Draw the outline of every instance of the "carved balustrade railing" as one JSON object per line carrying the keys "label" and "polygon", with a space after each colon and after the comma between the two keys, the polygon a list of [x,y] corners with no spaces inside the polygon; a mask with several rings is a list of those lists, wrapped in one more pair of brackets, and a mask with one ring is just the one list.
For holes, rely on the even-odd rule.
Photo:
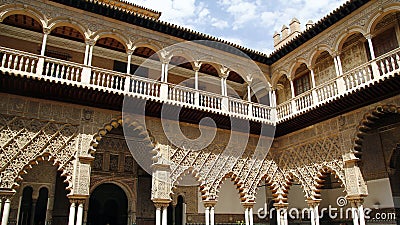
{"label": "carved balustrade railing", "polygon": [[67,61],[47,57],[3,47],[0,47],[0,70],[5,73],[16,74],[42,80],[62,83],[68,85],[81,86],[111,93],[115,93],[153,100],[160,102],[216,113],[259,122],[274,125],[275,121],[273,116],[274,108],[272,107],[254,103],[239,99],[173,84],[166,83],[142,77],[94,67]]}
{"label": "carved balustrade railing", "polygon": [[351,70],[341,75],[278,105],[276,108],[204,91],[141,77],[71,62],[37,55],[8,48],[0,47],[0,70],[7,73],[51,81],[64,83],[68,85],[82,86],[108,92],[133,96],[162,102],[211,112],[269,124],[279,123],[331,101],[351,93],[395,74],[400,71],[400,47]]}
{"label": "carved balustrade railing", "polygon": [[276,109],[277,113],[277,124],[312,109],[320,106],[329,101],[334,100],[357,91],[374,83],[394,75],[396,73],[400,72],[400,47],[377,58],[344,73],[344,74],[317,86],[289,100],[278,105]]}

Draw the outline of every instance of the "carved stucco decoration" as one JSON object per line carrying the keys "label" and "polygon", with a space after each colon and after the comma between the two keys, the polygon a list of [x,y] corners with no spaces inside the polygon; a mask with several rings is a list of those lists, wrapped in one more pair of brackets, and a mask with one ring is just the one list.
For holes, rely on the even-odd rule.
{"label": "carved stucco decoration", "polygon": [[47,121],[4,114],[0,114],[0,175],[1,179],[0,187],[5,188],[14,189],[18,188],[22,179],[21,175],[27,173],[27,170],[42,160],[52,161],[59,171],[63,171],[63,175],[67,177],[67,182],[69,182],[68,189],[72,189],[71,180],[71,176],[73,172],[71,165],[76,151],[78,126],[65,123],[57,123],[53,121]]}

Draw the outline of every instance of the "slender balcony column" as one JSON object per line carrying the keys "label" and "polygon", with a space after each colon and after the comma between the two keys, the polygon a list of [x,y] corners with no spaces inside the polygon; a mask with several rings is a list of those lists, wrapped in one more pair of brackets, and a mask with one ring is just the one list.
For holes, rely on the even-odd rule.
{"label": "slender balcony column", "polygon": [[297,111],[296,103],[294,97],[295,99],[295,92],[293,79],[290,80],[291,91],[292,97],[291,102],[292,112],[294,113],[298,112]]}
{"label": "slender balcony column", "polygon": [[83,64],[86,65],[87,65],[88,58],[89,54],[89,50],[90,46],[88,42],[86,42],[85,45],[85,49],[84,60]]}
{"label": "slender balcony column", "polygon": [[69,215],[68,225],[73,225],[75,224],[75,220],[76,206],[75,202],[71,202],[70,206]]}
{"label": "slender balcony column", "polygon": [[370,34],[366,35],[365,38],[366,38],[368,42],[369,48],[371,59],[372,60],[374,60],[376,58],[374,49],[372,39],[372,35]]}
{"label": "slender balcony column", "polygon": [[340,71],[338,65],[337,57],[335,56],[333,57],[334,61],[335,71],[337,77],[340,76]]}
{"label": "slender balcony column", "polygon": [[44,56],[45,54],[46,47],[47,43],[47,38],[49,33],[50,35],[50,29],[46,28],[44,28],[43,31],[43,36],[41,48],[41,56]]}
{"label": "slender balcony column", "polygon": [[308,68],[310,69],[310,72],[312,84],[312,89],[313,87],[312,94],[313,101],[312,104],[315,105],[316,105],[318,101],[318,97],[315,89],[316,87],[315,76],[314,71],[312,67]]}
{"label": "slender balcony column", "polygon": [[195,74],[194,87],[196,91],[195,93],[194,100],[195,102],[193,103],[197,106],[201,105],[200,104],[200,95],[198,91],[197,91],[199,88],[199,71],[201,67],[201,62],[195,61],[194,64],[194,69],[193,67]]}
{"label": "slender balcony column", "polygon": [[340,53],[338,53],[335,58],[336,58],[338,66],[339,74],[339,75],[343,75],[343,70],[341,61],[340,57]]}
{"label": "slender balcony column", "polygon": [[87,65],[89,66],[93,65],[92,64],[93,50],[95,43],[96,42],[92,41],[90,43],[89,52],[88,61]]}
{"label": "slender balcony column", "polygon": [[130,67],[131,63],[132,55],[134,51],[134,49],[129,49],[127,52],[127,72],[125,73],[130,74],[131,66]]}
{"label": "slender balcony column", "polygon": [[169,62],[166,62],[164,66],[164,82],[166,82],[167,84],[168,80],[168,68]]}
{"label": "slender balcony column", "polygon": [[162,225],[167,225],[167,207],[169,206],[165,205],[163,206],[162,219]]}
{"label": "slender balcony column", "polygon": [[2,216],[1,225],[7,225],[8,223],[9,216],[10,210],[11,200],[10,198],[6,198],[4,202],[4,207]]}
{"label": "slender balcony column", "polygon": [[249,221],[250,225],[253,225],[254,221],[253,216],[253,207],[250,207],[249,210]]}
{"label": "slender balcony column", "polygon": [[77,216],[76,221],[76,225],[82,225],[83,219],[84,204],[82,200],[81,202],[78,202],[79,206],[78,204]]}

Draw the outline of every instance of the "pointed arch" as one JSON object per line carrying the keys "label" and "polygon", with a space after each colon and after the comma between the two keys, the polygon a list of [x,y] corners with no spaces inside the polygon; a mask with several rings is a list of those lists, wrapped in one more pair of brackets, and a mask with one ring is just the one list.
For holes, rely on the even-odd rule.
{"label": "pointed arch", "polygon": [[122,117],[118,117],[111,120],[98,130],[96,134],[93,135],[93,138],[90,144],[90,147],[88,153],[89,154],[93,155],[96,151],[96,149],[101,139],[108,133],[113,129],[118,128],[118,127],[124,125],[122,124],[128,125],[126,126],[130,128],[136,133],[137,133],[140,138],[147,143],[150,147],[154,148],[157,144],[154,137],[149,130],[146,130],[145,126],[141,124],[137,121],[128,117],[124,118],[124,120],[123,121]]}
{"label": "pointed arch", "polygon": [[360,153],[362,148],[362,146],[366,132],[370,131],[371,130],[374,123],[381,118],[386,114],[400,114],[400,107],[399,107],[395,105],[389,105],[383,105],[375,107],[374,109],[364,114],[363,118],[359,123],[359,124],[356,129],[353,145],[353,149],[356,153]]}

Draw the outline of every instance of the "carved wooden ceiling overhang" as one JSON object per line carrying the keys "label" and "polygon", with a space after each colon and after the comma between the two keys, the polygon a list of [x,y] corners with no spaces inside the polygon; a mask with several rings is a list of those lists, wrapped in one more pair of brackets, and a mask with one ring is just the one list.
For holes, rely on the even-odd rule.
{"label": "carved wooden ceiling overhang", "polygon": [[270,65],[278,60],[304,43],[308,41],[351,13],[368,2],[370,0],[352,0],[348,1],[340,7],[314,24],[312,28],[308,29],[284,46],[271,54],[268,58],[266,54],[237,45],[205,34],[177,26],[166,22],[132,14],[131,13],[102,4],[97,1],[77,0],[51,0],[51,1],[101,15],[152,30],[190,41],[195,40],[208,40],[218,42],[211,47],[234,54],[236,53],[231,48],[227,48],[225,44],[235,47],[248,55],[251,59],[265,64]]}
{"label": "carved wooden ceiling overhang", "polygon": [[[38,80],[28,79],[0,72],[0,92],[51,100],[78,104],[93,107],[121,111],[124,96],[85,88],[63,85],[59,83],[51,83]],[[377,102],[400,94],[400,78],[399,74],[395,74],[394,76],[370,87],[361,89],[353,93],[333,101],[278,124],[276,128],[275,137],[281,136],[337,116],[355,109],[369,105]],[[206,117],[213,118],[219,128],[223,129],[240,131],[242,122],[244,127],[249,122],[245,120],[240,120],[236,127],[231,127],[231,122],[229,117],[208,112],[185,108],[182,108],[179,119],[183,122],[198,124],[200,120]],[[148,116],[156,117],[160,117],[162,104],[157,102],[146,101],[146,112]],[[256,122],[250,122],[250,132],[254,134],[260,134],[261,124]]]}

